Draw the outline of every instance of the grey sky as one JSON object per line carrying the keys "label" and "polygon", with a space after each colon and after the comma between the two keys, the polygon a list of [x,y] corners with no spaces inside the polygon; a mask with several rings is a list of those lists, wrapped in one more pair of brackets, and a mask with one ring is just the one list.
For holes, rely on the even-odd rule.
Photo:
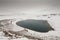
{"label": "grey sky", "polygon": [[[4,14],[4,15],[16,14],[17,13],[17,14],[20,14],[20,13],[31,13],[32,14],[32,13],[40,13],[39,11],[44,11],[45,12],[45,11],[50,11],[50,10],[53,10],[54,12],[55,8],[58,8],[58,10],[56,10],[58,13],[59,7],[60,7],[60,0],[0,0],[0,15],[3,15]],[[42,13],[42,12],[41,13]]]}

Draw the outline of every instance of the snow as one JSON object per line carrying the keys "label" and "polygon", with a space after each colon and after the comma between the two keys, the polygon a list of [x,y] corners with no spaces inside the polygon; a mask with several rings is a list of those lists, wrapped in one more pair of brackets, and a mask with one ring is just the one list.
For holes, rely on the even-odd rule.
{"label": "snow", "polygon": [[[43,33],[34,31],[27,29],[28,31],[28,33],[32,34],[34,36],[42,38],[44,40],[57,40],[55,39],[59,40],[60,38],[60,15],[55,15],[57,16],[52,15],[54,16],[50,15],[45,16],[39,15],[30,15],[32,16],[26,15],[19,16],[13,15],[15,16],[2,16],[1,15],[0,20],[9,19],[13,19],[13,31],[17,31],[25,29],[16,25],[16,22],[21,20],[32,19],[43,20],[47,20],[50,25],[56,30],[54,31],[50,31],[46,33]],[[0,40],[9,40],[7,37],[5,37],[3,32],[1,30],[0,33]],[[25,37],[21,37],[22,38],[12,39],[11,40],[31,40],[29,39]],[[30,39],[32,40],[34,39]],[[48,17],[49,17],[49,18],[48,19]]]}

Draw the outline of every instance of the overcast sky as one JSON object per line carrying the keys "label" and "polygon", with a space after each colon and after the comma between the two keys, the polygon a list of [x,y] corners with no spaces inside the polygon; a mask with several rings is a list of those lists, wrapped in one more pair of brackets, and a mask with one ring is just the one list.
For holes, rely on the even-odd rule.
{"label": "overcast sky", "polygon": [[37,14],[35,13],[40,14],[44,13],[48,13],[52,12],[50,13],[58,12],[59,14],[60,10],[60,0],[0,0],[0,15],[9,15],[14,14],[12,15],[16,14],[15,15],[17,14],[18,15],[22,13],[33,14]]}

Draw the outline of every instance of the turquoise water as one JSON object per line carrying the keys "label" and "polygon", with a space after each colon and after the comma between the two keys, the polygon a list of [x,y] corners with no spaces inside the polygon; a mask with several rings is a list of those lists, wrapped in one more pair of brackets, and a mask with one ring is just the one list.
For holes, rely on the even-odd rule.
{"label": "turquoise water", "polygon": [[49,24],[46,20],[39,20],[27,19],[29,20],[25,20],[16,22],[17,25],[22,27],[30,29],[35,31],[42,32],[48,32],[50,30],[54,30]]}

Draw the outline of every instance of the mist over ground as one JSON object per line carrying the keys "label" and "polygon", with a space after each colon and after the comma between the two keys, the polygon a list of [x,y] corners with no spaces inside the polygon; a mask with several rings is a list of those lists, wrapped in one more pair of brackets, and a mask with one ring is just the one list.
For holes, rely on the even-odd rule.
{"label": "mist over ground", "polygon": [[34,14],[32,15],[43,14],[49,14],[56,13],[60,13],[60,0],[0,0],[0,15],[20,15],[24,13],[25,14],[31,15]]}

